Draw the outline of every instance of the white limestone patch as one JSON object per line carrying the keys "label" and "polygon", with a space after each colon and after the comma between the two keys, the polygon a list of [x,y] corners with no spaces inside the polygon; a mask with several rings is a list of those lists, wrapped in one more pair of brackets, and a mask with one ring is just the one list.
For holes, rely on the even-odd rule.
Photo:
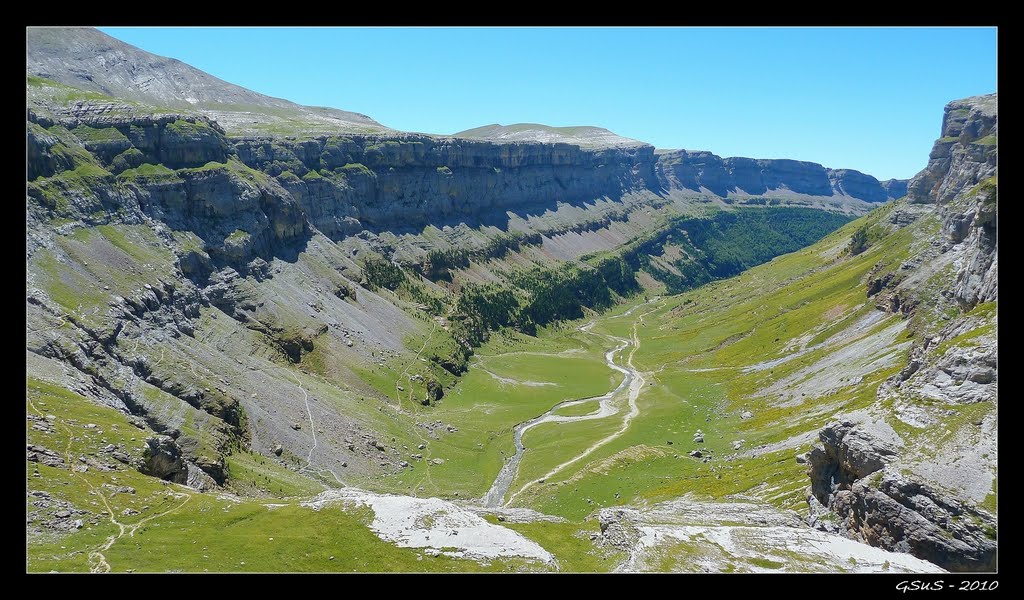
{"label": "white limestone patch", "polygon": [[767,527],[732,526],[640,526],[641,536],[628,566],[636,568],[647,562],[643,559],[659,546],[676,541],[696,543],[713,547],[727,560],[762,559],[762,565],[769,564],[765,560],[780,563],[780,567],[760,566],[752,561],[746,568],[754,572],[828,572],[845,571],[859,573],[899,572],[914,573],[941,573],[945,571],[936,565],[908,554],[891,552],[833,534],[805,528],[771,526]]}
{"label": "white limestone patch", "polygon": [[437,498],[419,498],[407,496],[376,494],[362,490],[346,489],[325,491],[303,505],[319,510],[334,503],[353,503],[367,505],[374,511],[374,518],[369,528],[380,538],[402,547],[431,548],[457,556],[478,559],[490,559],[502,557],[521,557],[551,563],[554,557],[539,545],[514,531],[488,522],[478,515],[453,503]]}

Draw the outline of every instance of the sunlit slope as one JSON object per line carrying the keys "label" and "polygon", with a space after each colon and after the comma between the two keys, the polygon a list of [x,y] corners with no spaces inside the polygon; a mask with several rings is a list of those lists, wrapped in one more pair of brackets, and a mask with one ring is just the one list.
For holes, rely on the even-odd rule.
{"label": "sunlit slope", "polygon": [[[719,499],[738,494],[804,512],[808,482],[805,465],[797,458],[816,441],[818,430],[838,415],[874,405],[879,384],[904,368],[913,337],[935,331],[955,317],[955,313],[933,313],[923,306],[912,318],[879,309],[880,297],[868,297],[868,280],[894,270],[926,246],[940,225],[930,211],[900,230],[887,221],[894,207],[884,207],[798,252],[782,256],[738,276],[651,304],[628,318],[602,317],[594,329],[626,338],[635,324],[639,347],[633,357],[635,367],[648,374],[649,384],[639,398],[641,413],[622,436],[547,481],[524,491],[516,502],[572,518],[582,518],[598,507],[664,499],[687,494]],[[952,436],[941,428],[911,428],[889,411],[886,420],[910,442]],[[867,251],[852,257],[847,249],[852,234],[866,225],[873,242]],[[950,406],[947,427],[952,427],[990,408]],[[977,310],[976,336],[992,328],[993,306]],[[925,279],[916,293],[927,299],[930,283]],[[553,441],[565,433],[550,425],[547,433]],[[544,430],[538,430],[532,442],[543,443]],[[907,397],[901,401],[913,404],[927,399]],[[693,442],[696,431],[702,431],[704,442]],[[688,456],[692,450],[701,450],[701,460]],[[890,398],[881,404],[882,412],[895,401]],[[941,283],[941,269],[932,283]],[[522,468],[529,469],[529,452]]]}

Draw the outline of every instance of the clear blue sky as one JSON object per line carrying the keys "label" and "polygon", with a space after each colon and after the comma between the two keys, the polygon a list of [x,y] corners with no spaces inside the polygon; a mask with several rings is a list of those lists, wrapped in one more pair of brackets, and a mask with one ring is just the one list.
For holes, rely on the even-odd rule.
{"label": "clear blue sky", "polygon": [[538,122],[553,125],[597,125],[662,148],[705,149],[723,156],[786,157],[864,171],[880,178],[909,178],[924,166],[932,143],[938,136],[943,105],[953,99],[996,91],[996,28],[230,28],[101,28],[104,32],[151,52],[180,59],[221,78],[268,95],[364,113],[386,125],[401,130],[447,134],[490,123]]}

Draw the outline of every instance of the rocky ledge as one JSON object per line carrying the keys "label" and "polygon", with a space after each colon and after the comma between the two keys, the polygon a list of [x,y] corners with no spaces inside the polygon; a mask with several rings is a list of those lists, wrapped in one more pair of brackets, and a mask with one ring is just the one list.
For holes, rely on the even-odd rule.
{"label": "rocky ledge", "polygon": [[809,502],[811,506],[810,524],[821,530],[845,534],[856,540],[897,552],[907,552],[952,571],[994,571],[996,564],[995,517],[942,493],[911,475],[902,473],[891,465],[900,450],[901,441],[885,424],[855,424],[848,420],[828,425],[819,434],[820,446],[813,448],[807,457],[808,474],[811,479]]}

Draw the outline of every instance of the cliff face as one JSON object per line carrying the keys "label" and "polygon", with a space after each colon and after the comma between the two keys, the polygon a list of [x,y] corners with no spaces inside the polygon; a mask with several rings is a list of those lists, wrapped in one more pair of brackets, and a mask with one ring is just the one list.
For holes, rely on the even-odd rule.
{"label": "cliff face", "polygon": [[888,190],[874,177],[851,169],[840,169],[836,170],[828,169],[827,173],[831,188],[835,193],[859,198],[871,202],[884,202],[898,197],[893,197],[888,194]]}
{"label": "cliff face", "polygon": [[397,137],[323,137],[297,142],[269,139],[238,139],[234,145],[241,162],[279,178],[300,202],[317,227],[332,237],[352,232],[355,219],[370,229],[421,227],[427,224],[479,220],[492,215],[553,206],[557,202],[576,203],[604,197],[615,199],[630,191],[647,189],[655,181],[653,148],[649,146],[587,150],[567,144],[519,143],[496,144],[459,139],[409,135]]}
{"label": "cliff face", "polygon": [[880,183],[885,190],[889,198],[898,199],[904,197],[907,193],[907,187],[910,180],[888,179],[890,180],[881,181]]}
{"label": "cliff face", "polygon": [[934,145],[927,167],[912,179],[908,187],[908,195],[912,202],[936,204],[943,217],[943,229],[951,243],[965,250],[966,267],[959,272],[954,292],[959,303],[968,309],[979,303],[996,300],[997,294],[996,212],[997,194],[996,182],[998,125],[997,96],[993,94],[951,102],[946,106],[942,127],[942,136]]}
{"label": "cliff face", "polygon": [[[997,97],[989,95],[954,101],[946,106],[941,137],[935,144],[928,166],[909,183],[907,202],[896,206],[888,222],[898,228],[918,219],[930,219],[936,232],[892,273],[869,276],[868,292],[878,306],[905,315],[921,339],[911,347],[907,367],[878,386],[876,403],[868,415],[844,418],[819,432],[820,445],[809,454],[811,523],[887,549],[909,552],[953,571],[987,571],[996,569],[995,473],[997,428],[995,411],[998,394],[997,325],[997,184],[996,175]],[[926,443],[906,444],[901,438],[921,431],[930,436]],[[969,421],[951,419],[951,406],[973,414]],[[904,429],[901,435],[882,422],[887,418]]]}
{"label": "cliff face", "polygon": [[995,93],[951,102],[946,106],[942,123],[942,135],[934,144],[927,167],[909,182],[908,191],[911,201],[919,203],[949,203],[994,173],[996,168],[998,124],[997,99]]}
{"label": "cliff face", "polygon": [[869,175],[848,169],[831,170],[816,163],[783,159],[754,159],[738,157],[722,158],[710,152],[680,150],[660,154],[656,170],[663,187],[700,191],[705,190],[722,197],[734,194],[760,195],[785,193],[827,197],[836,196],[847,196],[870,202],[883,202],[900,196],[890,195],[900,191],[900,180],[892,180],[891,191]]}

